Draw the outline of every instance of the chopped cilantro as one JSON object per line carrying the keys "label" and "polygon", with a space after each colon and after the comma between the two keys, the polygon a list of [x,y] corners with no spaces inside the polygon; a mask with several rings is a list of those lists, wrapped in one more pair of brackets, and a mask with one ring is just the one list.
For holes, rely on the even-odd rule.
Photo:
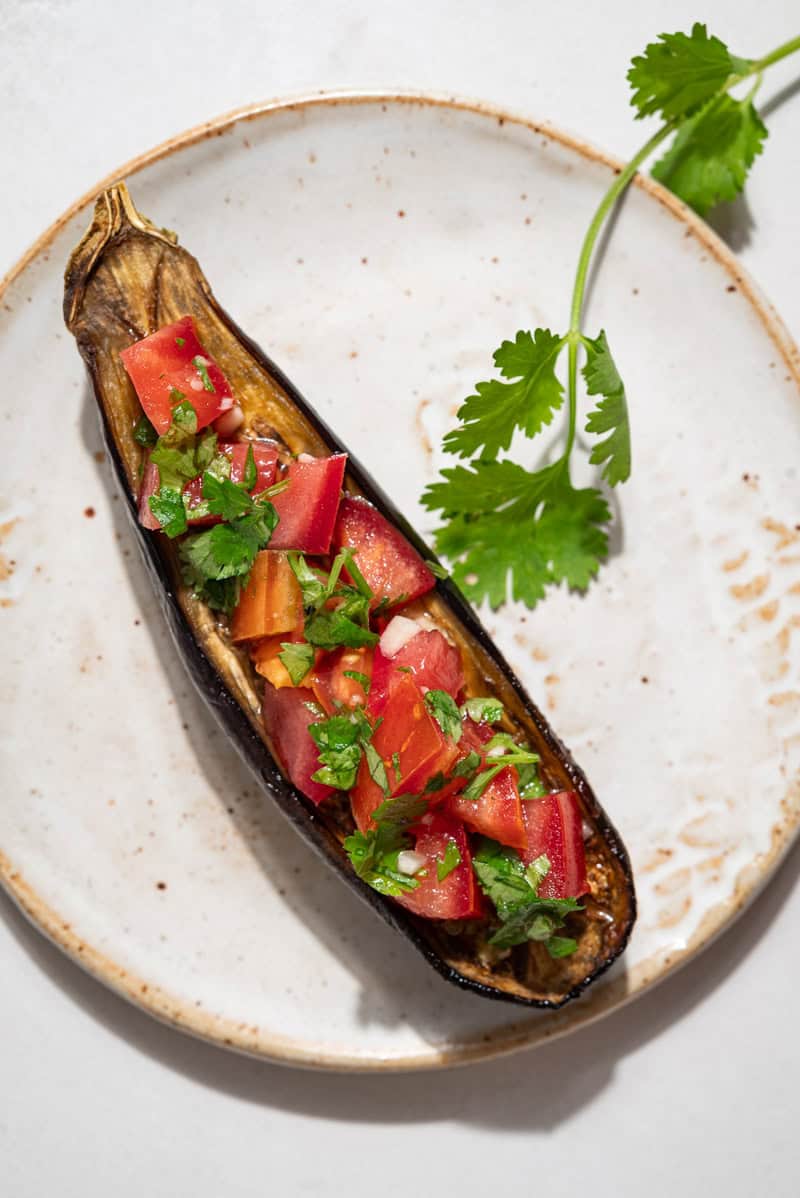
{"label": "chopped cilantro", "polygon": [[436,866],[437,878],[439,882],[444,881],[462,861],[461,855],[455,840],[450,839],[442,859],[437,861]]}
{"label": "chopped cilantro", "polygon": [[145,447],[153,447],[157,443],[158,435],[154,427],[146,415],[143,414],[134,426],[133,433],[134,440],[139,444]]}
{"label": "chopped cilantro", "polygon": [[355,784],[362,756],[359,726],[347,715],[335,715],[325,720],[309,724],[308,730],[318,749],[321,768],[312,775],[313,780],[340,790],[350,790]]}
{"label": "chopped cilantro", "polygon": [[175,338],[175,344],[181,349],[185,344],[185,338],[179,336]]}
{"label": "chopped cilantro", "polygon": [[342,675],[351,679],[360,684],[366,696],[369,694],[371,682],[369,676],[360,671],[350,670],[345,670]]}
{"label": "chopped cilantro", "polygon": [[243,485],[248,492],[252,491],[256,484],[258,478],[258,474],[252,442],[248,446],[243,474]]}
{"label": "chopped cilantro", "polygon": [[476,751],[471,750],[465,757],[461,758],[452,770],[452,777],[465,777],[471,780],[481,763],[481,757]]}
{"label": "chopped cilantro", "polygon": [[203,389],[208,392],[215,392],[215,388],[209,376],[206,361],[202,356],[197,355],[191,359],[192,364],[196,369],[202,381]]}
{"label": "chopped cilantro", "polygon": [[370,742],[366,740],[363,744],[364,754],[370,776],[375,783],[379,786],[383,794],[388,798],[390,791],[385,765],[377,751]]}
{"label": "chopped cilantro", "polygon": [[518,788],[521,799],[526,800],[544,797],[548,792],[547,788],[541,779],[537,762],[530,762],[518,766],[519,779]]}
{"label": "chopped cilantro", "polygon": [[445,690],[431,689],[426,692],[424,699],[426,707],[436,720],[446,737],[457,744],[461,738],[463,729],[460,711],[454,700]]}
{"label": "chopped cilantro", "polygon": [[447,780],[444,774],[440,770],[431,776],[427,781],[423,789],[423,794],[437,793],[445,787]]}
{"label": "chopped cilantro", "polygon": [[148,506],[158,521],[162,531],[170,538],[178,537],[188,529],[186,511],[181,491],[163,485],[158,492],[148,497]]}
{"label": "chopped cilantro", "polygon": [[516,851],[483,837],[473,857],[473,868],[482,890],[494,904],[502,926],[492,935],[489,942],[500,948],[509,948],[530,940],[543,942],[554,957],[566,956],[576,950],[576,941],[553,934],[563,927],[566,915],[584,909],[574,898],[558,899],[538,898],[538,887],[551,866],[546,857],[539,857],[527,870]]}
{"label": "chopped cilantro", "polygon": [[534,764],[539,760],[538,755],[516,744],[508,733],[497,733],[485,746],[487,768],[475,774],[463,792],[463,797],[472,801],[477,801],[500,771],[510,765],[516,766]]}
{"label": "chopped cilantro", "polygon": [[372,818],[377,824],[384,823],[390,823],[408,826],[417,822],[426,812],[428,808],[428,800],[421,796],[413,794],[402,794],[386,800],[372,813]]}
{"label": "chopped cilantro", "polygon": [[502,719],[504,712],[503,704],[495,698],[483,697],[475,697],[467,700],[461,707],[461,714],[477,723],[483,722],[492,723],[498,722]]}
{"label": "chopped cilantro", "polygon": [[309,671],[313,667],[315,659],[314,649],[310,644],[303,642],[281,642],[282,651],[278,656],[288,673],[293,686],[299,686]]}
{"label": "chopped cilantro", "polygon": [[344,847],[358,877],[380,893],[394,898],[414,890],[420,885],[417,879],[400,873],[397,866],[399,852],[411,847],[411,841],[399,825],[384,822],[366,833],[356,832],[344,841]]}
{"label": "chopped cilantro", "polygon": [[[369,629],[369,608],[372,592],[358,571],[352,572],[352,549],[343,551],[335,558],[328,576],[312,568],[301,553],[290,552],[288,556],[291,567],[301,587],[305,612],[305,635],[311,644],[327,649],[343,646],[356,648],[375,645],[380,637]],[[347,569],[358,585],[339,584],[339,577],[343,567]],[[337,605],[333,610],[328,606],[330,600],[336,601]]]}

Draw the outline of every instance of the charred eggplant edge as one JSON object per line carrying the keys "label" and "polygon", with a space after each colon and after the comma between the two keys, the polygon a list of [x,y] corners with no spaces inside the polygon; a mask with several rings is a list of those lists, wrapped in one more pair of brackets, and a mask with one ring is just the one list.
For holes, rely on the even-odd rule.
{"label": "charred eggplant edge", "polygon": [[[389,926],[404,934],[437,972],[452,984],[485,997],[534,1008],[557,1009],[574,999],[612,965],[626,947],[636,916],[636,898],[630,862],[625,846],[570,753],[552,729],[490,637],[467,600],[449,578],[436,581],[437,592],[512,687],[546,745],[560,763],[604,843],[605,849],[619,864],[626,888],[628,917],[612,950],[597,961],[594,968],[558,998],[531,997],[466,976],[443,957],[426,933],[423,920],[415,918],[358,879],[342,849],[322,821],[315,806],[284,777],[263,740],[206,655],[175,594],[168,563],[160,551],[156,539],[139,525],[137,496],[132,493],[121,452],[115,440],[95,362],[96,347],[75,336],[87,369],[100,415],[103,438],[136,533],[147,571],[177,650],[198,692],[227,732],[236,749],[260,783],[308,843]],[[106,190],[98,199],[93,223],[71,256],[65,274],[64,316],[68,329],[81,303],[83,289],[108,248],[124,239],[127,231],[150,235],[174,246],[178,239],[169,231],[159,229],[135,210],[123,183]],[[280,368],[229,316],[206,284],[203,298],[246,353],[275,381],[332,452],[348,452],[348,474],[362,493],[401,531],[424,559],[438,561],[435,555],[358,460],[348,450]]]}

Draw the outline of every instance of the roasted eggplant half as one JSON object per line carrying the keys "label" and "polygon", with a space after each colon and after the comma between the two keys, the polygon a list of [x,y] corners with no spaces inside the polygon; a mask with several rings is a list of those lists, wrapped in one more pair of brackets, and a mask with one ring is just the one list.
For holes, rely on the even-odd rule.
{"label": "roasted eggplant half", "polygon": [[[199,393],[223,389],[228,409],[235,398],[237,418],[227,422],[254,472],[252,447],[272,458],[271,479],[291,471],[292,463],[326,460],[348,452],[281,371],[219,306],[195,258],[177,244],[177,237],[138,214],[123,183],[104,191],[97,201],[91,226],[73,253],[66,269],[64,313],[89,373],[111,462],[127,502],[138,542],[178,650],[196,686],[269,797],[290,818],[308,843],[392,927],[404,935],[444,978],[479,995],[540,1007],[558,1007],[583,992],[625,949],[635,917],[634,887],[627,852],[586,780],[466,602],[425,545],[365,469],[349,455],[336,483],[337,500],[376,521],[433,573],[420,596],[402,595],[402,628],[390,611],[374,609],[361,626],[363,640],[375,646],[377,618],[385,655],[387,630],[396,644],[406,644],[409,620],[431,631],[460,656],[461,675],[449,690],[459,699],[466,728],[465,701],[491,697],[495,727],[472,744],[482,753],[471,750],[473,798],[499,770],[508,745],[518,761],[538,756],[537,796],[568,796],[581,841],[581,894],[566,912],[556,940],[535,934],[497,936],[501,907],[478,894],[473,905],[421,909],[404,895],[429,875],[413,848],[393,858],[399,894],[354,867],[354,811],[345,789],[296,787],[281,744],[282,716],[266,710],[291,691],[272,687],[236,625],[241,613],[222,602],[209,603],[188,572],[181,537],[164,534],[170,519],[151,498],[141,507],[144,478],[152,467],[148,443],[163,427],[141,435],[144,401],[126,350],[165,329],[186,329],[203,351],[192,358],[201,381],[190,384]],[[432,713],[443,730],[457,705],[444,689],[431,688],[430,679],[415,710]],[[295,576],[303,569],[312,591],[326,576],[289,554]],[[368,767],[380,803],[390,794],[385,775]],[[448,855],[436,862],[437,874],[452,872],[458,852],[449,841]],[[343,578],[360,581],[351,551],[340,563]],[[436,789],[452,783],[440,773],[422,788],[434,804]],[[175,413],[187,410],[185,394],[175,387],[170,393]],[[315,611],[318,621],[338,605],[330,599]],[[480,702],[468,710],[476,722],[487,714]],[[353,668],[344,675],[364,686],[364,673]],[[278,637],[283,653],[292,639],[281,626]],[[528,884],[543,858],[526,863]],[[542,812],[540,798],[517,806]],[[307,644],[292,650],[313,656],[320,651]],[[292,685],[298,686],[296,659],[280,658],[294,667]],[[280,487],[265,491],[278,507]],[[397,666],[396,677],[408,677],[412,668]],[[205,481],[196,504],[208,503]],[[221,520],[205,507],[206,524]],[[315,766],[326,760],[320,741]],[[462,779],[471,777],[461,752]],[[483,840],[483,855],[491,854],[492,841]],[[184,346],[185,336],[172,336],[173,343]],[[390,756],[399,778],[398,753]],[[513,776],[521,792],[521,767]],[[445,711],[434,710],[439,695]]]}

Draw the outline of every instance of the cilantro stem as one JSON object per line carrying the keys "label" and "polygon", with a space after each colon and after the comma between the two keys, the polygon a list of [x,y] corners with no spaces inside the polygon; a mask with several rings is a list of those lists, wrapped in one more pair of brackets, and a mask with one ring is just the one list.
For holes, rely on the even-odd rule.
{"label": "cilantro stem", "polygon": [[774,50],[753,63],[750,73],[758,73],[767,67],[800,50],[800,36],[797,36],[784,43]]}
{"label": "cilantro stem", "polygon": [[601,201],[586,232],[580,253],[573,290],[568,339],[568,380],[569,424],[567,440],[563,461],[568,460],[574,443],[577,419],[577,358],[580,341],[581,318],[590,263],[598,236],[609,213],[642,164],[673,131],[677,123],[673,121],[666,124],[652,136],[619,173]]}
{"label": "cilantro stem", "polygon": [[[577,386],[578,352],[581,341],[581,321],[589,268],[597,240],[608,215],[641,166],[682,121],[676,118],[662,126],[642,147],[619,173],[601,201],[586,232],[580,252],[573,289],[569,330],[567,335],[568,349],[568,388],[569,419],[567,439],[562,461],[566,467],[574,444],[577,422]],[[745,79],[756,76],[755,84],[747,99],[751,99],[760,86],[763,69],[800,50],[800,35],[786,42],[761,58],[750,63],[747,71],[730,77],[719,93],[720,97]]]}

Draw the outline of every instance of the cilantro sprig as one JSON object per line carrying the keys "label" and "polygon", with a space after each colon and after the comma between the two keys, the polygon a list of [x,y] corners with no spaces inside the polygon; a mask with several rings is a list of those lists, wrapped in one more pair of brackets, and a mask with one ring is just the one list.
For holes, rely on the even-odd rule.
{"label": "cilantro sprig", "polygon": [[[337,555],[327,576],[322,571],[312,568],[300,552],[289,552],[288,560],[301,588],[305,617],[305,636],[310,645],[329,650],[339,646],[356,648],[375,645],[380,637],[369,629],[370,605],[373,594],[354,562],[352,549],[344,549]],[[346,568],[353,585],[340,582],[341,572]]]}
{"label": "cilantro sprig", "polygon": [[576,951],[577,943],[574,939],[557,935],[569,914],[583,909],[575,898],[555,899],[540,898],[537,890],[551,868],[547,856],[540,856],[526,868],[516,851],[483,837],[473,857],[473,868],[481,888],[495,906],[501,925],[488,942],[499,948],[508,948],[530,941],[543,942],[552,957],[563,957]]}
{"label": "cilantro sprig", "polygon": [[[568,330],[563,335],[544,328],[519,332],[495,351],[494,362],[500,377],[479,384],[458,410],[459,425],[444,436],[443,450],[463,460],[461,464],[441,469],[441,479],[428,486],[421,499],[429,510],[441,513],[442,523],[435,535],[436,549],[452,563],[452,576],[470,598],[498,607],[511,597],[533,608],[553,584],[585,592],[607,556],[611,511],[601,486],[614,487],[628,480],[631,470],[631,436],[626,391],[604,330],[590,337],[581,325],[588,272],[600,232],[613,207],[645,162],[672,136],[674,142],[653,167],[654,176],[702,215],[740,192],[768,133],[753,104],[764,69],[800,49],[799,36],[758,59],[739,57],[698,22],[689,33],[663,34],[632,61],[628,75],[637,119],[658,116],[664,122],[614,180],[595,213],[584,238],[576,269]],[[505,456],[516,437],[537,438],[566,406],[567,425],[564,446],[555,459],[531,471]],[[582,426],[591,444],[589,463],[597,468],[597,485],[579,488],[573,484],[570,467],[578,430],[578,380],[580,372],[586,395],[595,401]],[[746,80],[754,81],[749,93],[737,99],[728,92]]]}

